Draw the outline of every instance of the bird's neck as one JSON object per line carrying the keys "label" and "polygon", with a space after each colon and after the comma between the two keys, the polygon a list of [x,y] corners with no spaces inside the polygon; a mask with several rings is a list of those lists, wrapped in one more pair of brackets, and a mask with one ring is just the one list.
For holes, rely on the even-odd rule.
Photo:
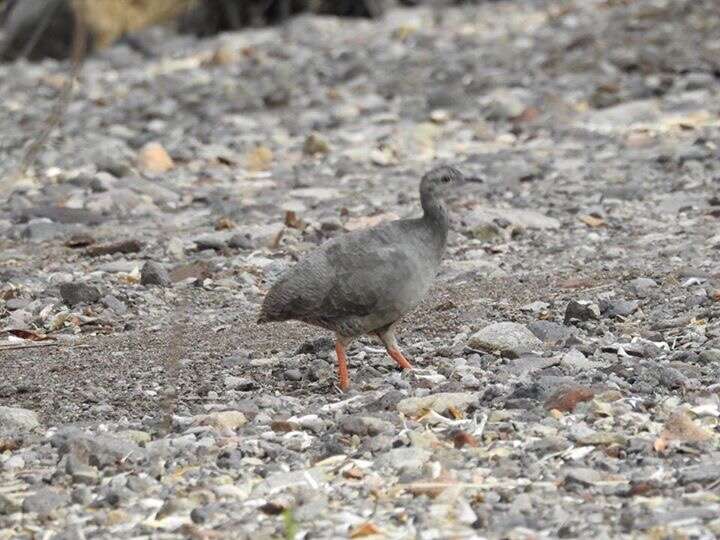
{"label": "bird's neck", "polygon": [[424,192],[421,196],[421,202],[424,213],[423,220],[428,226],[432,233],[433,239],[437,244],[438,250],[444,251],[449,228],[449,219],[447,209],[443,201]]}

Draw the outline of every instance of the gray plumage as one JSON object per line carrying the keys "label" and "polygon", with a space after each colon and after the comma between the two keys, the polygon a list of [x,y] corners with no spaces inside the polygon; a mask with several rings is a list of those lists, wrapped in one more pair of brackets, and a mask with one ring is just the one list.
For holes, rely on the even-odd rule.
{"label": "gray plumage", "polygon": [[339,336],[351,338],[364,334],[380,334],[418,304],[428,291],[438,271],[446,245],[448,230],[448,215],[442,198],[448,184],[462,178],[461,172],[451,167],[439,167],[428,172],[421,181],[420,191],[423,216],[419,218],[398,220],[361,231],[346,234],[327,242],[303,258],[278,279],[269,291],[263,303],[258,323],[297,320],[334,331]]}

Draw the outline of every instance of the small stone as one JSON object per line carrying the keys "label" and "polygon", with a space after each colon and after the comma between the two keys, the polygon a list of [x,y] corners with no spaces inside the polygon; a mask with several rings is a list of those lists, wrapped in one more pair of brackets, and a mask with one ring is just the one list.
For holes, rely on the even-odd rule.
{"label": "small stone", "polygon": [[33,411],[26,409],[0,406],[0,433],[10,434],[15,433],[27,433],[32,431],[39,427],[40,423],[37,414]]}
{"label": "small stone", "polygon": [[600,315],[598,306],[591,304],[581,303],[571,299],[567,306],[564,319],[564,323],[567,324],[574,320],[581,321],[595,320],[599,319]]}
{"label": "small stone", "polygon": [[540,340],[544,343],[552,345],[563,341],[572,336],[572,330],[566,326],[553,321],[539,320],[528,324],[528,329]]}
{"label": "small stone", "polygon": [[156,285],[162,287],[168,287],[172,285],[172,282],[166,269],[158,263],[154,261],[148,261],[143,266],[141,270],[141,278],[140,280],[141,284],[146,286],[151,285]]}
{"label": "small stone", "polygon": [[229,375],[224,378],[224,383],[226,388],[233,390],[247,391],[256,388],[257,384],[253,380],[248,378],[242,377],[233,376]]}
{"label": "small stone", "polygon": [[393,449],[378,457],[376,461],[379,466],[388,466],[394,469],[416,471],[420,470],[423,466],[430,458],[432,454],[429,450],[415,447],[403,447]]}
{"label": "small stone", "polygon": [[225,249],[227,245],[227,239],[223,233],[212,233],[203,235],[194,239],[196,245],[198,250],[214,250],[221,251]]}
{"label": "small stone", "polygon": [[390,422],[373,417],[363,416],[349,415],[344,417],[340,421],[340,429],[345,433],[353,435],[364,436],[368,435],[373,436],[393,430],[393,426]]}
{"label": "small stone", "polygon": [[653,289],[657,288],[658,284],[654,280],[649,278],[640,277],[631,281],[629,284],[635,294],[641,297],[644,297],[651,293]]}
{"label": "small stone", "polygon": [[57,448],[61,457],[67,454],[79,456],[87,456],[88,464],[100,468],[114,465],[122,461],[134,462],[141,461],[145,455],[144,450],[131,441],[107,434],[91,434],[74,427],[59,429],[50,442]]}
{"label": "small stone", "polygon": [[512,322],[500,322],[487,326],[470,337],[468,343],[470,347],[483,350],[490,352],[498,351],[511,356],[516,357],[523,353],[537,350],[542,348],[542,343],[526,326]]}
{"label": "small stone", "polygon": [[298,369],[290,369],[285,371],[284,375],[287,380],[292,381],[301,381],[302,379],[302,372]]}
{"label": "small stone", "polygon": [[42,489],[31,495],[25,498],[22,504],[22,508],[23,512],[33,512],[45,516],[49,515],[55,510],[64,506],[69,501],[67,496],[50,489]]}
{"label": "small stone", "polygon": [[92,304],[100,300],[101,296],[100,292],[96,287],[80,282],[71,282],[67,283],[64,283],[59,286],[60,295],[64,302],[71,307],[73,307],[78,304]]}
{"label": "small stone", "polygon": [[26,463],[22,456],[18,455],[13,455],[3,462],[2,465],[3,470],[10,471],[21,469],[25,468]]}
{"label": "small stone", "polygon": [[194,418],[194,424],[211,426],[220,430],[224,430],[233,431],[247,423],[247,418],[242,412],[236,411],[224,411],[220,412],[216,412],[205,415],[201,415]]}
{"label": "small stone", "polygon": [[164,173],[174,168],[174,162],[162,145],[156,142],[149,142],[140,151],[138,158],[138,163],[139,167],[150,173]]}
{"label": "small stone", "polygon": [[635,300],[628,301],[623,299],[615,299],[617,300],[601,302],[600,305],[601,313],[607,317],[613,318],[618,317],[627,317],[634,313],[639,307],[639,301]]}
{"label": "small stone", "polygon": [[213,53],[209,61],[210,65],[221,66],[236,63],[240,60],[240,56],[236,50],[226,45],[220,45]]}
{"label": "small stone", "polygon": [[572,349],[561,357],[560,365],[569,369],[575,372],[586,370],[592,368],[593,364],[590,360],[586,358],[584,354],[578,350]]}
{"label": "small stone", "polygon": [[469,393],[437,393],[422,397],[412,397],[401,400],[397,405],[397,410],[401,413],[407,416],[419,416],[431,410],[443,415],[452,407],[459,411],[466,411],[470,405],[477,403],[478,398],[475,394]]}
{"label": "small stone", "polygon": [[125,303],[124,303],[112,295],[105,295],[101,300],[102,304],[117,314],[121,315],[126,314],[128,309]]}
{"label": "small stone", "polygon": [[326,140],[316,133],[311,133],[306,139],[303,146],[303,152],[308,155],[326,154],[329,153],[330,149],[329,145]]}
{"label": "small stone", "polygon": [[699,360],[705,363],[712,364],[716,364],[714,363],[720,364],[720,349],[707,349],[700,352],[698,356]]}
{"label": "small stone", "polygon": [[561,389],[549,397],[545,403],[546,410],[556,410],[562,412],[572,412],[579,403],[591,400],[595,393],[589,388],[581,386],[574,386]]}
{"label": "small stone", "polygon": [[249,235],[245,234],[234,234],[227,242],[228,247],[235,249],[244,249],[249,250],[254,249],[254,245],[252,239]]}

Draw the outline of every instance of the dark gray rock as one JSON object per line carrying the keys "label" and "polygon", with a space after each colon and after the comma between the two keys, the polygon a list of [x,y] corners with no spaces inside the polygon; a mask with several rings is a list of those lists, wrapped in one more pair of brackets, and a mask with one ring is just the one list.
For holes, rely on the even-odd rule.
{"label": "dark gray rock", "polygon": [[597,307],[590,304],[585,304],[572,300],[568,304],[565,312],[564,323],[567,324],[574,320],[577,321],[584,321],[595,320],[599,318]]}
{"label": "dark gray rock", "polygon": [[100,300],[101,296],[100,292],[96,287],[80,282],[61,283],[59,289],[62,300],[68,305],[72,307],[78,304],[92,304]]}
{"label": "dark gray rock", "polygon": [[540,340],[545,343],[553,344],[561,342],[568,338],[572,335],[572,330],[566,326],[553,321],[539,320],[528,324],[528,329]]}
{"label": "dark gray rock", "polygon": [[141,270],[141,284],[146,286],[151,285],[156,285],[162,287],[169,287],[172,285],[172,281],[168,272],[163,266],[156,262],[152,261],[148,261],[143,266]]}
{"label": "dark gray rock", "polygon": [[145,451],[134,442],[107,434],[90,434],[77,428],[72,427],[59,430],[50,441],[57,448],[60,455],[72,454],[78,457],[82,462],[86,462],[90,465],[100,468],[117,464],[123,460],[133,462],[141,461],[145,455]]}

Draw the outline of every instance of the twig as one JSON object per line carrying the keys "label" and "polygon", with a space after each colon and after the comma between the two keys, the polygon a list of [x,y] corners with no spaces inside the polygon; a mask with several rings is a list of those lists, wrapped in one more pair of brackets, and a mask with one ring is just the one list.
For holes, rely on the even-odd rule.
{"label": "twig", "polygon": [[48,347],[54,346],[58,346],[62,343],[55,341],[44,341],[31,345],[22,345],[20,344],[16,345],[4,346],[0,346],[0,351],[15,350]]}
{"label": "twig", "polygon": [[24,177],[29,169],[34,163],[37,157],[49,138],[52,132],[59,124],[68,106],[74,86],[74,82],[79,75],[83,63],[86,56],[88,36],[86,24],[78,10],[75,10],[75,28],[73,36],[72,55],[72,67],[70,75],[64,82],[60,94],[57,99],[43,129],[28,148],[20,163],[16,176],[16,180]]}

